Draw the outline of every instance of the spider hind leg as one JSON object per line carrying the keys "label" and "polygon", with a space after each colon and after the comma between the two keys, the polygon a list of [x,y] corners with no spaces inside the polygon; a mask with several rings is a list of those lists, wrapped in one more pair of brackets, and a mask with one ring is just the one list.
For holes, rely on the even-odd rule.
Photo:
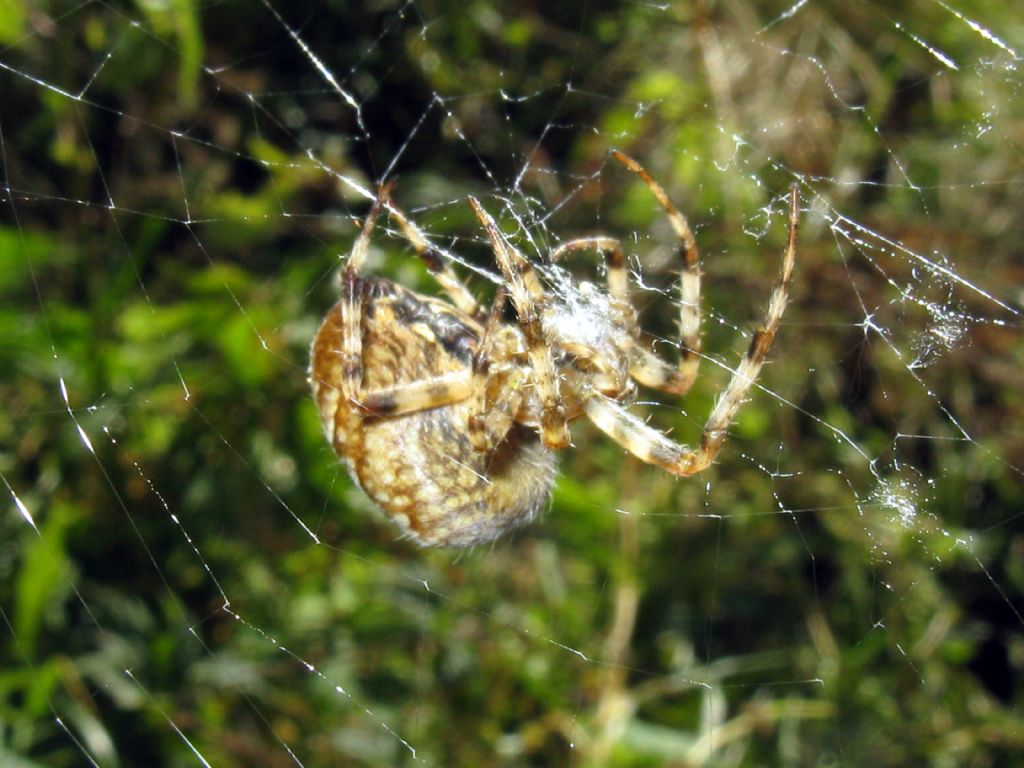
{"label": "spider hind leg", "polygon": [[664,210],[679,242],[682,269],[680,274],[679,359],[678,368],[674,369],[645,350],[639,350],[631,372],[637,380],[646,385],[669,393],[686,394],[696,379],[700,361],[701,342],[700,337],[701,312],[700,308],[701,280],[699,252],[695,237],[687,219],[672,202],[662,187],[639,162],[615,149],[611,155],[640,178]]}
{"label": "spider hind leg", "polygon": [[642,461],[658,466],[678,476],[690,476],[706,469],[713,461],[724,443],[728,429],[760,371],[773,342],[788,300],[789,288],[794,268],[799,214],[799,196],[795,186],[791,191],[788,241],[783,254],[780,274],[770,298],[763,323],[754,334],[747,351],[712,410],[705,424],[699,447],[694,449],[676,443],[624,409],[621,405],[595,393],[585,400],[584,407],[588,417],[598,428]]}

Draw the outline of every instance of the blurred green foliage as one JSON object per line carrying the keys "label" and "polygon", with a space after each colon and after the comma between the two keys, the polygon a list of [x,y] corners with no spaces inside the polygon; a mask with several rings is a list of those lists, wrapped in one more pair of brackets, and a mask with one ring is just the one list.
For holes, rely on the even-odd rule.
{"label": "blurred green foliage", "polygon": [[[1024,760],[1022,705],[1024,554],[1020,321],[1002,325],[995,305],[960,285],[953,297],[917,279],[900,250],[953,259],[950,269],[997,294],[1020,281],[1022,99],[1019,65],[940,4],[914,9],[916,28],[962,67],[953,72],[897,25],[901,17],[885,3],[811,3],[782,19],[788,3],[558,4],[304,2],[273,5],[362,109],[357,116],[263,5],[232,2],[38,3],[0,0],[0,371],[0,471],[12,499],[0,522],[0,764],[16,766],[161,765],[251,765],[315,765],[758,766],[762,765],[1005,766]],[[519,536],[468,552],[423,551],[398,540],[325,447],[304,378],[308,343],[334,295],[332,275],[367,206],[337,175],[371,186],[395,160],[396,196],[436,240],[489,265],[464,197],[506,192],[518,173],[531,200],[554,211],[541,238],[600,230],[654,233],[643,249],[671,239],[646,190],[605,159],[613,146],[639,157],[691,215],[707,259],[705,291],[707,349],[727,360],[743,346],[734,327],[756,322],[786,233],[778,194],[804,173],[805,213],[794,302],[762,383],[786,401],[755,392],[708,481],[677,482],[633,461],[580,422],[549,514]],[[692,441],[727,373],[709,364],[683,407],[649,408],[659,426]],[[929,368],[908,370],[912,339],[940,327],[930,305],[962,306],[967,334]],[[401,241],[379,238],[380,272],[427,291],[430,284]],[[886,238],[866,260],[829,231],[828,204]],[[971,15],[997,21],[1010,46],[1024,47],[1024,15],[1001,3],[977,1]],[[644,323],[670,337],[671,307],[644,306]],[[672,271],[651,263],[644,280],[669,286]],[[900,497],[913,501],[914,520],[899,520]],[[867,314],[889,337],[867,333]]]}

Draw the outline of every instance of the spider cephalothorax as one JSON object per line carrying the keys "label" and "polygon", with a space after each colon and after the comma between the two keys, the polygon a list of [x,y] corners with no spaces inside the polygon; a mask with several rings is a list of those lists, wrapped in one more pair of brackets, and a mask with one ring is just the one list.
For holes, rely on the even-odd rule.
{"label": "spider cephalothorax", "polygon": [[[763,324],[754,334],[746,354],[712,410],[697,449],[677,444],[627,411],[638,384],[672,394],[684,394],[694,382],[700,358],[700,276],[697,246],[689,225],[658,184],[632,159],[616,151],[613,155],[643,180],[666,212],[680,242],[681,280],[679,363],[667,365],[644,345],[631,301],[625,259],[619,241],[604,236],[569,240],[549,254],[552,264],[571,251],[592,250],[605,254],[607,294],[587,283],[549,292],[529,261],[502,234],[476,199],[469,200],[489,240],[503,279],[492,306],[485,312],[410,220],[381,191],[341,275],[341,299],[326,316],[313,343],[310,379],[327,438],[363,489],[412,538],[422,545],[463,546],[489,541],[533,518],[547,502],[555,474],[555,450],[569,445],[569,421],[584,416],[636,457],[683,477],[708,467],[723,443],[728,428],[765,360],[784,310],[795,259],[798,199],[791,193],[789,239]],[[445,290],[451,303],[414,293],[384,278],[361,276],[372,230],[382,207],[388,211]],[[517,322],[503,323],[504,305],[511,298]]]}

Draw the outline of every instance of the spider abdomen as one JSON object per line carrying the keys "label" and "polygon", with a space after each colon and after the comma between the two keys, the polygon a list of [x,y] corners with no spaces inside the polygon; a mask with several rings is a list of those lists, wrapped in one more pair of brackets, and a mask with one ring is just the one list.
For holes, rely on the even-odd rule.
{"label": "spider abdomen", "polygon": [[[311,377],[314,395],[327,437],[361,487],[407,535],[423,545],[466,546],[495,539],[508,530],[529,523],[548,501],[555,474],[555,455],[542,446],[534,430],[515,424],[501,443],[491,452],[476,451],[469,437],[474,398],[468,398],[446,405],[393,416],[370,413],[342,396],[344,303],[340,301],[327,315],[312,345]],[[419,295],[381,278],[358,279],[357,289],[361,298],[362,377],[359,391],[370,393],[440,377],[470,373],[480,325],[445,303]]]}

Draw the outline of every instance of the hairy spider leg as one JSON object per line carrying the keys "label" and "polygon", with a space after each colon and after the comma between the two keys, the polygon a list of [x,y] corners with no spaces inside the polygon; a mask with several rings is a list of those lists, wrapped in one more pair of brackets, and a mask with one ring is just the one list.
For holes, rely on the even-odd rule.
{"label": "hairy spider leg", "polygon": [[357,401],[362,410],[375,415],[388,416],[396,416],[430,409],[463,401],[473,395],[473,380],[471,372],[459,372],[450,374],[428,378],[394,387],[361,392]]}
{"label": "hairy spider leg", "polygon": [[475,450],[482,452],[489,452],[501,444],[512,429],[525,398],[524,387],[527,381],[527,375],[519,368],[513,367],[488,379],[487,400],[484,410],[470,420],[470,434]]}
{"label": "hairy spider leg", "polygon": [[410,242],[419,258],[423,261],[427,268],[450,298],[452,302],[460,311],[474,319],[479,320],[483,314],[479,304],[471,292],[450,267],[441,254],[426,238],[420,229],[389,199],[386,204],[386,208],[391,216],[396,219],[404,237]]}
{"label": "hairy spider leg", "polygon": [[[599,236],[578,238],[561,244],[550,255],[552,262],[557,262],[567,252],[592,249],[605,255],[605,260],[609,295],[618,302],[621,309],[620,318],[630,332],[632,341],[629,350],[629,372],[633,379],[649,387],[674,394],[681,394],[689,388],[682,374],[674,367],[660,359],[652,352],[636,342],[642,334],[636,320],[636,312],[633,306],[629,287],[628,278],[621,242],[617,239]],[[586,350],[573,349],[573,353],[599,366],[601,362],[587,355]]]}
{"label": "hairy spider leg", "polygon": [[390,388],[368,391],[362,390],[363,370],[363,283],[358,272],[365,263],[371,236],[382,207],[387,201],[390,185],[385,185],[381,189],[363,224],[342,275],[340,363],[342,368],[341,396],[359,407],[348,410],[355,422],[345,427],[350,431],[357,426],[362,413],[381,415],[399,415],[463,401],[472,394],[473,375],[471,370],[426,379]]}
{"label": "hairy spider leg", "polygon": [[[490,357],[492,344],[499,334],[507,292],[502,286],[498,291],[486,318],[486,323],[473,364],[471,390],[477,401],[469,423],[471,440],[476,451],[488,452],[501,443],[511,428],[524,397],[522,386],[525,377],[515,371],[504,372],[495,376],[490,375]],[[386,207],[390,215],[396,219],[403,235],[458,309],[475,320],[485,320],[483,311],[475,297],[447,263],[438,249],[431,245],[422,232],[400,208],[388,199]],[[461,379],[456,385],[460,394],[466,385]]]}
{"label": "hairy spider leg", "polygon": [[592,237],[582,237],[567,241],[559,245],[551,252],[550,257],[551,263],[557,263],[567,252],[583,250],[593,250],[603,254],[605,258],[606,274],[609,295],[627,307],[630,303],[630,294],[625,260],[621,243],[618,239],[601,236]]}
{"label": "hairy spider leg", "polygon": [[499,286],[493,301],[472,364],[472,371],[475,399],[473,412],[469,419],[470,438],[475,450],[485,452],[492,446],[486,416],[488,409],[487,395],[491,358],[491,347],[499,328],[507,296],[504,286]]}
{"label": "hairy spider leg", "polygon": [[701,275],[697,242],[688,221],[671,201],[662,186],[637,161],[617,150],[612,150],[612,156],[641,179],[665,211],[680,243],[680,256],[682,263],[680,278],[680,312],[679,327],[680,333],[678,370],[674,370],[645,349],[638,347],[636,359],[631,368],[631,375],[642,384],[671,393],[684,394],[691,388],[696,378],[700,360],[701,343],[700,338],[701,311],[700,306]]}
{"label": "hairy spider leg", "polygon": [[349,400],[356,400],[359,394],[362,378],[362,332],[361,328],[362,308],[362,295],[359,273],[366,261],[370,240],[386,190],[382,189],[367,215],[341,276],[341,295],[342,343],[340,352],[342,371],[341,386],[342,396]]}
{"label": "hairy spider leg", "polygon": [[474,401],[473,412],[469,419],[470,438],[475,450],[479,452],[488,452],[502,441],[511,427],[516,413],[522,403],[522,393],[518,385],[505,386],[503,374],[492,372],[491,366],[495,343],[501,331],[502,316],[508,293],[502,285],[495,295],[472,365]]}
{"label": "hairy spider leg", "polygon": [[[409,227],[405,232],[417,249],[423,245],[421,256],[427,264],[443,263],[414,227],[387,198],[388,188],[383,189],[368,214],[342,274],[341,335],[342,396],[358,407],[346,411],[353,422],[345,427],[352,434],[364,415],[397,416],[461,402],[479,392],[482,400],[470,425],[474,446],[480,451],[490,451],[504,439],[512,425],[523,400],[523,376],[511,371],[499,377],[489,377],[489,352],[491,343],[500,333],[500,323],[506,294],[502,288],[497,295],[471,369],[429,378],[392,387],[366,391],[362,389],[363,367],[362,326],[364,283],[358,274],[366,259],[370,239],[382,207],[387,206],[393,215]],[[472,310],[479,313],[479,306],[450,270],[443,271],[456,282],[438,280],[444,285],[458,285],[457,291],[448,293],[454,303],[462,292],[472,300]],[[494,393],[488,402],[487,393]]]}
{"label": "hairy spider leg", "polygon": [[755,331],[747,351],[705,423],[700,445],[696,450],[676,443],[625,410],[612,400],[595,393],[583,403],[586,413],[596,426],[634,455],[645,462],[656,465],[678,476],[689,476],[704,470],[711,464],[724,442],[727,430],[759,372],[771,347],[788,300],[789,288],[794,267],[799,213],[799,197],[795,186],[790,192],[790,216],[788,242],[783,255],[780,275],[771,295],[763,324]]}
{"label": "hairy spider leg", "polygon": [[570,440],[567,417],[559,395],[559,380],[551,352],[545,340],[537,307],[544,294],[539,278],[527,259],[510,244],[499,231],[495,222],[474,196],[469,199],[475,214],[487,233],[517,313],[518,321],[527,342],[527,351],[541,408],[541,440],[548,449],[566,448]]}
{"label": "hairy spider leg", "polygon": [[795,184],[790,192],[790,225],[787,245],[783,257],[780,275],[771,295],[763,324],[754,332],[748,351],[715,405],[705,425],[700,452],[709,455],[708,464],[724,441],[727,429],[748,391],[761,370],[768,352],[772,345],[788,301],[790,284],[795,264],[796,242],[799,223],[799,196]]}

